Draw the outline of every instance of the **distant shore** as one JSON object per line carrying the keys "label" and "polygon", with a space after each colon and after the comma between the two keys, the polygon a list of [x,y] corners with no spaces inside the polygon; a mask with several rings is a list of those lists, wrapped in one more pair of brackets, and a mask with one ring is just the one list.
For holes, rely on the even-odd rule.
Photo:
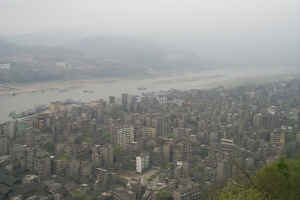
{"label": "distant shore", "polygon": [[152,84],[163,84],[182,83],[188,86],[192,86],[197,87],[199,80],[202,80],[200,88],[208,88],[220,86],[228,87],[232,87],[243,84],[250,83],[263,83],[267,81],[272,81],[295,76],[299,76],[300,72],[300,69],[290,71],[283,68],[265,72],[257,68],[254,69],[248,69],[240,70],[231,69],[232,72],[228,73],[227,69],[205,70],[207,71],[192,73],[193,72],[181,73],[166,73],[168,72],[154,74],[145,76],[141,76],[133,75],[129,77],[123,77],[113,78],[115,77],[93,79],[75,80],[60,80],[40,82],[30,83],[14,83],[0,84],[0,96],[7,96],[11,95],[13,96],[26,93],[34,93],[38,92],[43,93],[49,91],[59,91],[63,92],[76,89],[85,88],[89,88],[87,86],[104,83],[110,83],[127,80],[136,80],[137,82],[150,79]]}
{"label": "distant shore", "polygon": [[13,111],[20,112],[27,110],[39,105],[47,105],[51,102],[56,101],[64,101],[68,99],[72,99],[83,102],[88,102],[96,100],[100,98],[107,98],[110,96],[119,96],[123,93],[128,93],[134,95],[140,95],[143,91],[138,90],[139,87],[146,88],[146,92],[159,92],[172,89],[183,90],[198,89],[203,90],[207,90],[218,87],[231,88],[247,85],[260,85],[270,83],[276,81],[280,81],[289,80],[300,77],[299,73],[287,70],[283,71],[274,71],[267,73],[257,70],[253,70],[249,72],[241,71],[232,71],[228,72],[219,70],[214,71],[208,71],[196,73],[187,72],[185,73],[160,74],[159,76],[151,77],[138,77],[89,79],[85,80],[55,81],[25,84],[10,84],[0,85],[0,123],[9,120],[8,114]]}
{"label": "distant shore", "polygon": [[56,90],[61,91],[65,91],[69,90],[76,89],[84,88],[86,84],[92,83],[97,81],[98,82],[102,81],[101,82],[105,83],[117,81],[117,79],[110,78],[98,80],[94,80],[96,79],[86,80],[76,80],[60,81],[62,80],[52,81],[42,82],[30,83],[20,84],[22,83],[10,84],[0,84],[0,96],[7,95],[15,95],[27,93],[44,92]]}
{"label": "distant shore", "polygon": [[[13,96],[26,93],[34,93],[38,92],[42,93],[50,91],[59,91],[63,92],[76,89],[85,88],[89,85],[93,84],[110,83],[122,80],[120,79],[107,78],[105,79],[72,80],[66,81],[54,81],[44,82],[25,84],[0,84],[0,96],[7,96],[11,95]],[[259,76],[248,76],[237,78],[226,77],[223,75],[219,75],[203,77],[182,78],[174,79],[161,79],[154,81],[154,84],[169,83],[176,82],[189,83],[191,84],[199,79],[211,79],[206,84],[202,84],[202,88],[210,88],[219,86],[230,87],[234,87],[239,85],[255,83],[260,84],[271,81],[289,78],[292,78],[292,76],[287,74],[277,74],[279,75]],[[212,81],[212,79],[216,79],[216,81]]]}

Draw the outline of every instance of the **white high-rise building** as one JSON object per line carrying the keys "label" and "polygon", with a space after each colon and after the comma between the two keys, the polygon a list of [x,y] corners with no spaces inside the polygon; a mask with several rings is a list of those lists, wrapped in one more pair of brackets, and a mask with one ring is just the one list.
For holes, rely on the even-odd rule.
{"label": "white high-rise building", "polygon": [[160,104],[167,104],[168,102],[168,97],[165,95],[159,95],[158,94],[157,99]]}
{"label": "white high-rise building", "polygon": [[144,170],[148,168],[149,168],[149,155],[146,154],[146,155],[137,156],[136,159],[136,171],[139,173],[143,173]]}

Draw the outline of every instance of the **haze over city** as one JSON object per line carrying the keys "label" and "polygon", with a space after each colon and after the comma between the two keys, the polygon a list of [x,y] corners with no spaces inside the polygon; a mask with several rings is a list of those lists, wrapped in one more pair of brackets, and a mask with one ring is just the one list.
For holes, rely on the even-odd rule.
{"label": "haze over city", "polygon": [[0,0],[0,200],[242,200],[299,200],[300,173],[300,0],[85,0]]}
{"label": "haze over city", "polygon": [[15,36],[30,40],[39,40],[43,43],[64,44],[59,42],[74,40],[82,38],[112,35],[137,38],[154,41],[174,49],[190,50],[196,53],[200,60],[214,59],[232,63],[243,64],[251,63],[260,64],[299,64],[300,4],[299,0],[272,0],[266,1],[252,0],[246,1],[230,0],[226,1],[218,0],[204,0],[200,1],[192,0],[181,1],[173,0],[151,1],[130,0],[126,1],[115,0],[109,1],[103,0],[99,1],[91,0],[87,2],[79,0],[54,0],[50,1],[28,0],[1,0],[0,5],[0,22],[2,35]]}

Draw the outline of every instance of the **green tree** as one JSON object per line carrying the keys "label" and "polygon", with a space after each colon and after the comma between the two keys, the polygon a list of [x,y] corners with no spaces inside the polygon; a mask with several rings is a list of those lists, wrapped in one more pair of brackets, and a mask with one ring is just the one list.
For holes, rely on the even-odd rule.
{"label": "green tree", "polygon": [[228,183],[218,195],[216,199],[217,200],[264,200],[264,195],[259,191],[251,187],[248,188],[244,186],[240,186],[232,184],[233,183]]}
{"label": "green tree", "polygon": [[228,183],[214,199],[219,200],[284,200],[300,200],[300,159],[294,160],[289,160],[282,157],[280,160],[271,164],[266,166],[247,182],[239,183],[231,182],[233,183]]}
{"label": "green tree", "polygon": [[71,195],[73,200],[93,200],[96,199],[91,196],[85,193],[78,191],[73,191]]}
{"label": "green tree", "polygon": [[258,172],[254,179],[257,188],[262,192],[273,199],[284,200],[293,200],[300,199],[300,160],[289,160],[282,158],[280,160],[263,168],[260,172]]}
{"label": "green tree", "polygon": [[50,153],[54,153],[55,151],[55,145],[53,143],[49,142],[45,144],[44,147],[46,151]]}
{"label": "green tree", "polygon": [[160,191],[156,194],[156,199],[159,200],[173,200],[172,193],[169,191],[164,189]]}

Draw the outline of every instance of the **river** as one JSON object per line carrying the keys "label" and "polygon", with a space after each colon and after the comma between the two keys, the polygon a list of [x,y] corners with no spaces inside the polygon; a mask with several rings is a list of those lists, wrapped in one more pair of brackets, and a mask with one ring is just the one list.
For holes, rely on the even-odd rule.
{"label": "river", "polygon": [[[260,79],[264,81],[268,78],[273,78],[279,75],[290,76],[295,74],[298,69],[296,68],[287,71],[286,68],[281,68],[276,70],[266,71],[250,68],[252,69],[234,70],[212,70],[195,73],[191,73],[171,74],[160,76],[156,78],[130,79],[118,79],[86,80],[80,87],[76,87],[65,91],[55,90],[48,90],[45,92],[40,91],[35,93],[30,92],[19,94],[15,96],[9,95],[4,95],[0,96],[0,123],[9,120],[8,114],[12,111],[21,112],[42,104],[48,104],[54,101],[63,101],[68,99],[72,99],[77,101],[88,102],[102,98],[107,99],[109,95],[119,97],[123,93],[135,94],[139,95],[142,91],[137,90],[138,87],[145,87],[147,88],[146,92],[174,89],[184,90],[191,89],[202,89],[214,87],[222,85],[230,85],[247,81],[245,80],[251,81]],[[85,90],[89,90],[94,91],[91,93],[82,92]],[[59,84],[65,84],[61,81],[56,83]]]}

